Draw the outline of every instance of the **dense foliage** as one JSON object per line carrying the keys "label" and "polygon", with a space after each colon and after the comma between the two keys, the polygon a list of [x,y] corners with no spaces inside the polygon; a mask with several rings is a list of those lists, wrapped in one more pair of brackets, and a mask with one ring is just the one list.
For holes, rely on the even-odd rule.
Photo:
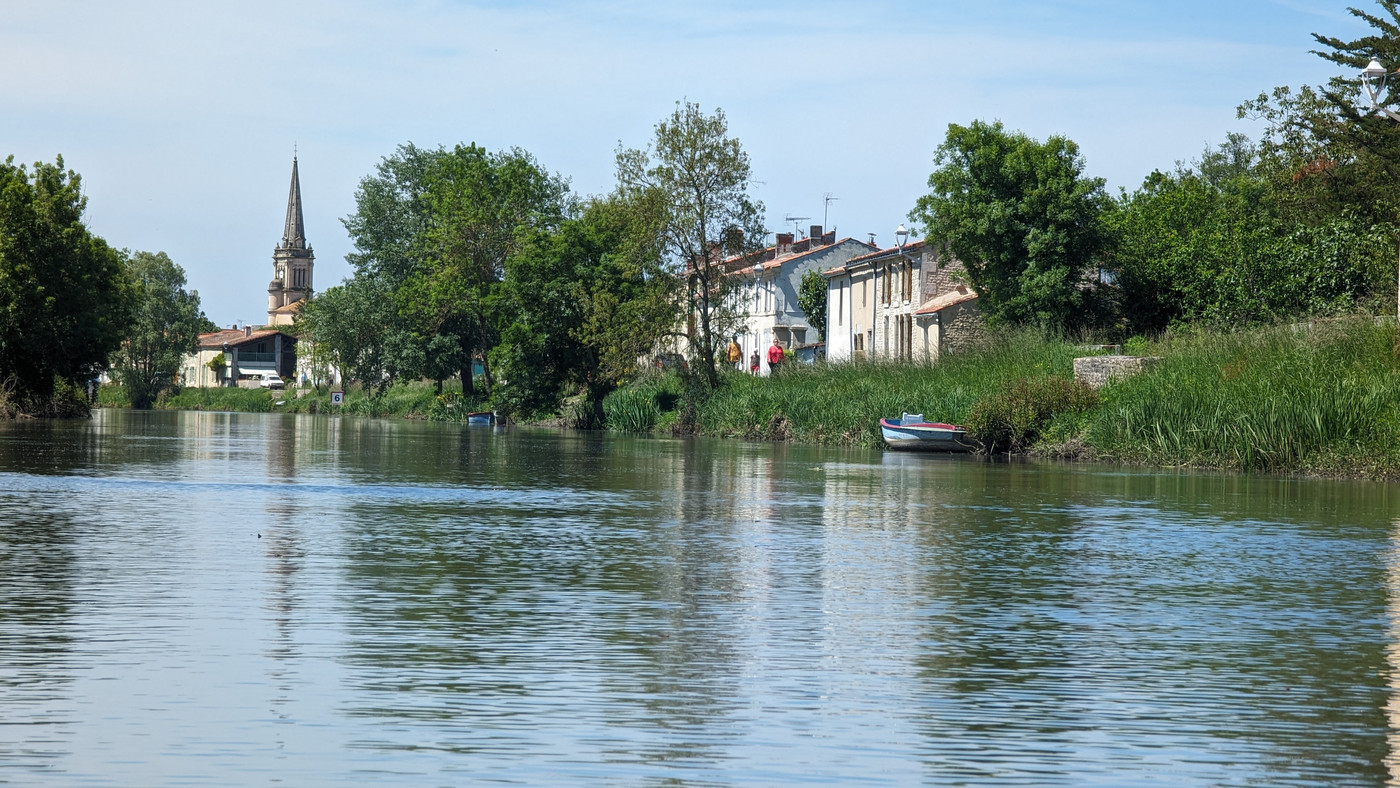
{"label": "dense foliage", "polygon": [[134,313],[121,349],[113,358],[113,375],[125,390],[132,407],[143,409],[150,408],[161,392],[175,388],[183,360],[196,349],[200,332],[216,330],[201,311],[198,292],[185,290],[186,278],[184,270],[164,253],[137,252],[128,260],[128,272],[134,288]]}
{"label": "dense foliage", "polygon": [[981,294],[983,312],[994,322],[1031,323],[1063,329],[1082,323],[1092,291],[1084,287],[1085,277],[1109,242],[1101,218],[1108,205],[1103,179],[1084,176],[1084,161],[1075,142],[1056,135],[1041,143],[1019,132],[1008,132],[1000,122],[973,121],[968,127],[950,124],[945,140],[935,153],[937,168],[929,178],[930,193],[919,199],[910,217],[926,226],[928,237],[943,246],[964,264],[971,285]]}
{"label": "dense foliage", "polygon": [[54,164],[36,163],[31,171],[7,158],[0,166],[0,412],[53,413],[53,395],[79,389],[106,367],[109,355],[120,346],[132,314],[133,294],[121,254],[90,233],[81,219],[86,205],[78,173],[64,170],[61,156]]}

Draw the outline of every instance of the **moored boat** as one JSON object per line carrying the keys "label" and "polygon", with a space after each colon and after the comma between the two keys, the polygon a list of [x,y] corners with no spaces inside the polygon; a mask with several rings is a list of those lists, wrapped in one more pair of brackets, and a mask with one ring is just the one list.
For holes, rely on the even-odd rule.
{"label": "moored boat", "polygon": [[493,412],[475,412],[467,414],[467,422],[470,425],[485,426],[493,424]]}
{"label": "moored boat", "polygon": [[882,437],[891,449],[925,451],[965,452],[973,448],[966,436],[966,429],[960,426],[924,420],[922,414],[905,413],[898,419],[880,419]]}

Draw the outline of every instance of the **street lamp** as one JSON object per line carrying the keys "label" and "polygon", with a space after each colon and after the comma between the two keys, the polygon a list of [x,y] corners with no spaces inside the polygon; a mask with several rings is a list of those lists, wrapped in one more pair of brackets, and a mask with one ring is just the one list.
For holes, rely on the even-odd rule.
{"label": "street lamp", "polygon": [[1380,100],[1385,90],[1390,75],[1373,57],[1361,74],[1362,84],[1370,100],[1372,110],[1380,112],[1395,120],[1400,121],[1400,115],[1380,105]]}
{"label": "street lamp", "polygon": [[[1361,73],[1362,84],[1370,100],[1372,110],[1380,112],[1394,120],[1400,121],[1400,114],[1390,110],[1380,105],[1380,101],[1385,91],[1388,80],[1391,75],[1379,63],[1377,59],[1372,58],[1365,69]],[[1397,263],[1397,324],[1400,325],[1400,254],[1398,254]]]}
{"label": "street lamp", "polygon": [[895,231],[896,243],[900,255],[903,256],[903,249],[907,241],[909,234],[908,229],[901,223]]}

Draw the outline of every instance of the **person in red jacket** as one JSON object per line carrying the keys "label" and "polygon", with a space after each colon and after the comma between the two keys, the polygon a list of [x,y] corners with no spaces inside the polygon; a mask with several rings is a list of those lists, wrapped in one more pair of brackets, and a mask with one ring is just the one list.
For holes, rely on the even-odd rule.
{"label": "person in red jacket", "polygon": [[784,351],[779,342],[776,336],[767,352],[767,358],[770,370],[770,375],[775,374],[784,362]]}

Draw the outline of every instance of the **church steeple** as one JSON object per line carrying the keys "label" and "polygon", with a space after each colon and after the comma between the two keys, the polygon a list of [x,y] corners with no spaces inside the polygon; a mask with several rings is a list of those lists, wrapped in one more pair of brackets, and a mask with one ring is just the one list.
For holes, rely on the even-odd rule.
{"label": "church steeple", "polygon": [[273,252],[274,276],[268,287],[268,325],[280,325],[291,324],[302,302],[313,293],[314,252],[306,242],[297,159],[294,155],[287,210],[282,239]]}
{"label": "church steeple", "polygon": [[294,156],[284,233],[280,247],[284,249],[307,249],[306,243],[300,187],[299,182],[297,158]]}

